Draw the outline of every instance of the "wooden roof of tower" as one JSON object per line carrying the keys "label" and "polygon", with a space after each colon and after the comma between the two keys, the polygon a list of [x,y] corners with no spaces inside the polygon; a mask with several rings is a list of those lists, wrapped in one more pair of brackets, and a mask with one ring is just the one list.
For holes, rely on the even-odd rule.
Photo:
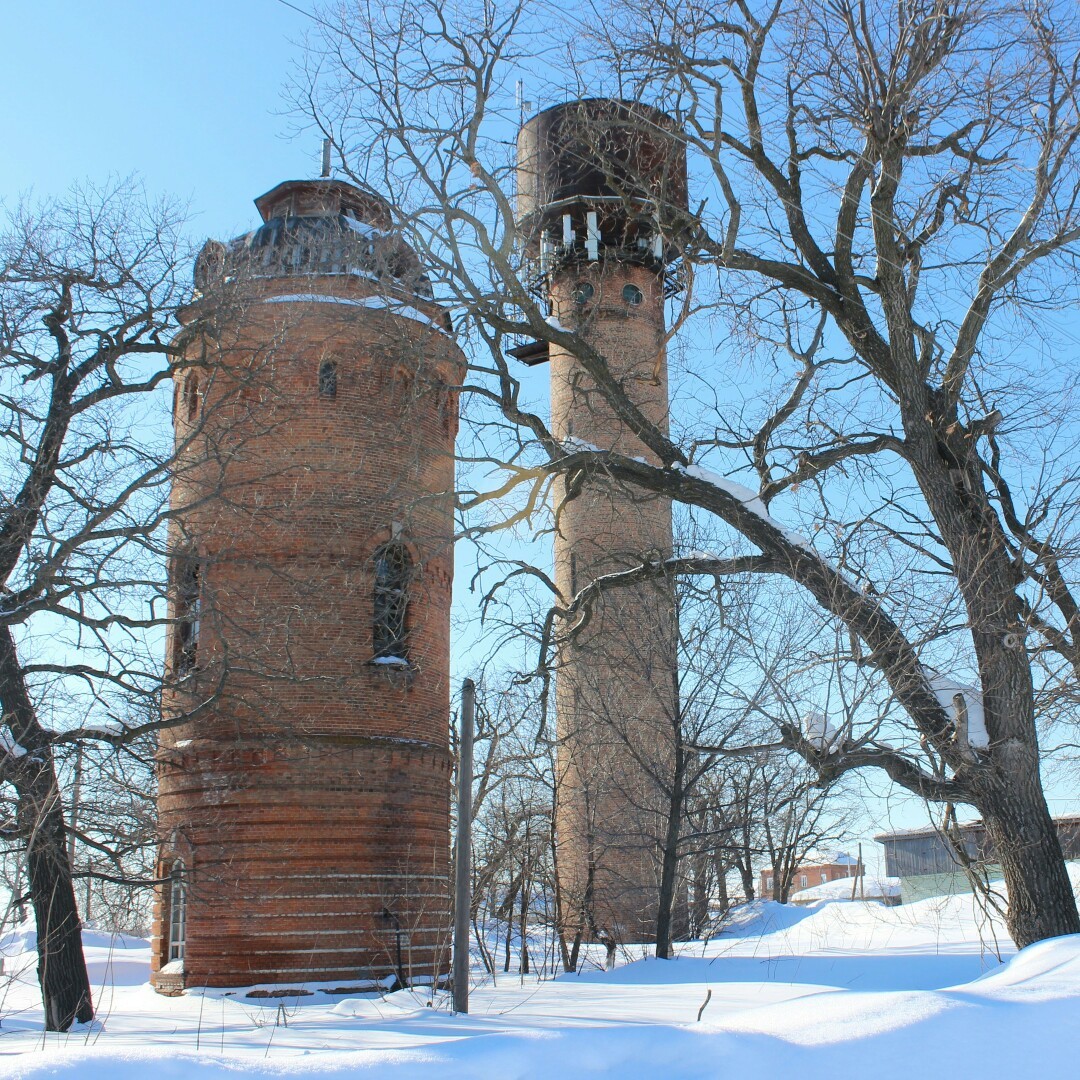
{"label": "wooden roof of tower", "polygon": [[380,195],[363,190],[348,182],[330,178],[284,181],[253,201],[265,223],[275,217],[333,214],[351,211],[361,220],[383,230],[389,230],[393,223],[390,206]]}

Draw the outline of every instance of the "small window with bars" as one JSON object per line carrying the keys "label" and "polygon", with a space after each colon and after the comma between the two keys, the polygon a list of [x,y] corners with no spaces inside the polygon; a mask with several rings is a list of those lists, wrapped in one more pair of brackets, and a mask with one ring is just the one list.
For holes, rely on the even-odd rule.
{"label": "small window with bars", "polygon": [[318,375],[318,393],[321,398],[336,399],[338,387],[338,377],[337,362],[330,360],[324,360],[320,365]]}
{"label": "small window with bars", "polygon": [[186,916],[187,886],[184,874],[185,868],[182,860],[177,860],[173,865],[170,875],[169,890],[169,917],[168,962],[182,961],[184,957],[186,937]]}
{"label": "small window with bars", "polygon": [[197,664],[202,612],[202,573],[199,560],[189,554],[179,560],[177,578],[177,596],[174,665],[177,675],[184,676],[194,670]]}
{"label": "small window with bars", "polygon": [[399,543],[391,543],[376,551],[374,563],[374,613],[373,626],[374,656],[377,661],[408,663],[407,646],[409,590],[412,577],[412,563],[405,546]]}
{"label": "small window with bars", "polygon": [[198,417],[200,398],[200,388],[197,376],[189,373],[185,382],[184,397],[186,420],[191,423]]}

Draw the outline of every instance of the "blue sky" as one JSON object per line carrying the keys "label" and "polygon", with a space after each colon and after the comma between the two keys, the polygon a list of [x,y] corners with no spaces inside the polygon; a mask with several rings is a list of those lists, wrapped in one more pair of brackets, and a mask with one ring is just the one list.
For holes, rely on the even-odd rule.
{"label": "blue sky", "polygon": [[5,152],[0,160],[0,199],[9,205],[28,190],[42,196],[63,193],[73,182],[139,173],[151,194],[171,194],[191,205],[193,234],[227,236],[248,230],[257,216],[250,200],[284,178],[317,174],[320,144],[316,133],[297,136],[282,91],[309,19],[278,0],[186,0],[182,4],[147,0],[0,0],[0,35],[5,43],[4,74],[0,87]]}

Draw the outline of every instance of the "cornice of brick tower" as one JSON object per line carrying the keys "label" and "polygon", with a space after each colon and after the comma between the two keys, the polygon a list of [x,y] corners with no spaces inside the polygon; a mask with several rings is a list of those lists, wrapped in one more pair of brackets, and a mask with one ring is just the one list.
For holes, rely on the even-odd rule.
{"label": "cornice of brick tower", "polygon": [[[600,99],[558,105],[529,120],[519,136],[519,221],[542,293],[558,322],[601,355],[629,398],[661,432],[669,429],[664,297],[675,252],[664,228],[669,208],[686,208],[685,158],[667,116],[644,106]],[[568,933],[583,919],[585,934],[610,940],[646,940],[655,935],[661,864],[677,707],[676,611],[672,584],[664,581],[606,593],[584,634],[560,652],[556,691],[559,749],[558,856]],[[556,507],[555,576],[560,593],[569,598],[598,575],[672,554],[671,502],[625,488],[598,474],[588,478],[577,496]],[[615,414],[571,351],[549,348],[552,429],[554,436],[653,460],[653,455]]]}
{"label": "cornice of brick tower", "polygon": [[264,223],[229,244],[207,243],[195,266],[199,297],[186,314],[184,357],[174,372],[177,452],[170,533],[171,617],[159,757],[160,877],[169,879],[156,904],[152,970],[158,990],[267,983],[360,986],[394,972],[407,979],[436,978],[447,970],[450,762],[448,735],[454,436],[464,360],[421,265],[393,230],[391,209],[381,198],[338,180],[285,182],[255,201]]}

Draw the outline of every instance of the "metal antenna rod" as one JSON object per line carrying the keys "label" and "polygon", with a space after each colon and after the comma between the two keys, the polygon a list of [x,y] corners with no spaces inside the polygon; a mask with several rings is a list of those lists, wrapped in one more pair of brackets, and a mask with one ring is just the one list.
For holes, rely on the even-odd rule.
{"label": "metal antenna rod", "polygon": [[458,815],[455,854],[455,891],[452,983],[453,987],[453,1008],[455,1012],[469,1013],[469,925],[471,906],[471,834],[475,687],[472,679],[465,679],[462,688],[461,727],[459,744],[457,809]]}

